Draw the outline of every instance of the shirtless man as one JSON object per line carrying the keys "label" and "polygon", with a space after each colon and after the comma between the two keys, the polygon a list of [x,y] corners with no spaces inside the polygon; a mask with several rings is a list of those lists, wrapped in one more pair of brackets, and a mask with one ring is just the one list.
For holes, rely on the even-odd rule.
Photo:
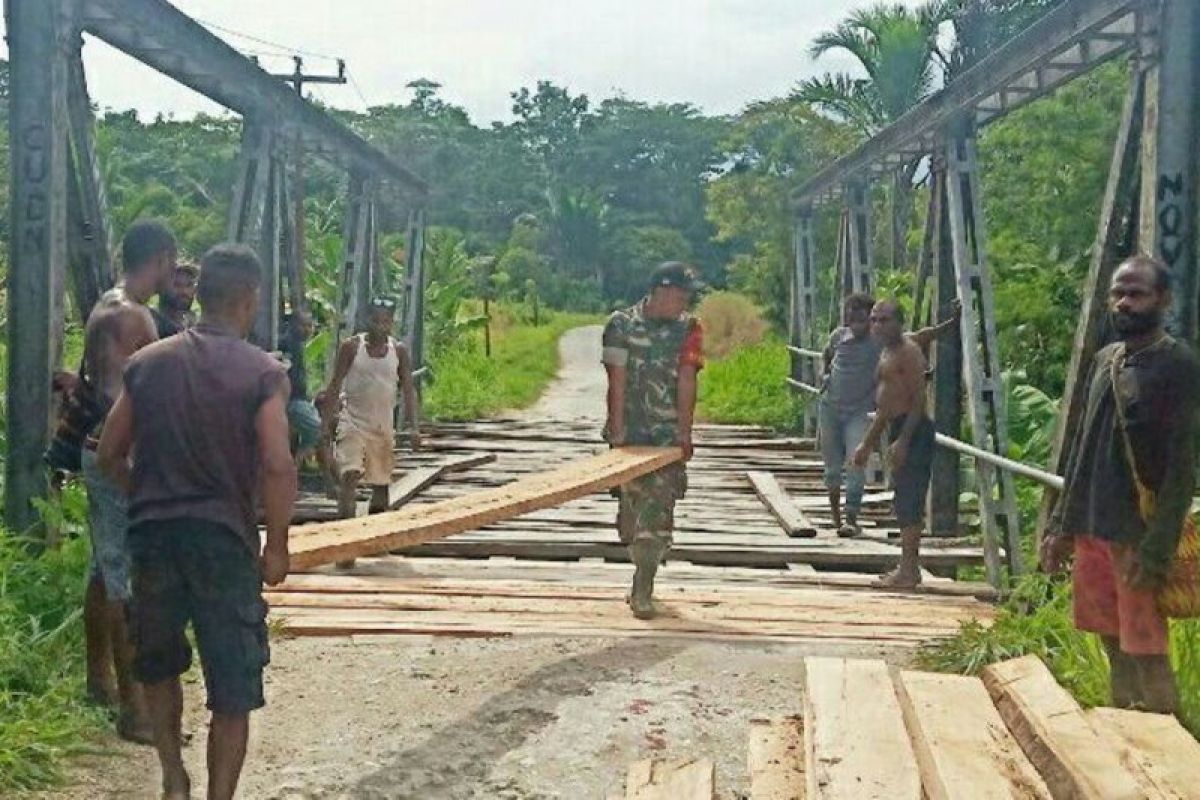
{"label": "shirtless man", "polygon": [[938,335],[957,328],[962,308],[956,300],[950,318],[936,326],[905,334],[903,311],[893,299],[875,303],[870,315],[872,334],[883,346],[877,374],[876,416],[863,441],[855,451],[853,461],[859,468],[864,466],[887,429],[889,441],[888,457],[894,483],[894,509],[901,531],[901,559],[897,568],[879,580],[877,585],[894,588],[912,588],[920,583],[919,546],[924,524],[925,499],[929,484],[935,440],[935,429],[925,410],[925,389],[928,366],[923,351]]}
{"label": "shirtless man", "polygon": [[[127,502],[125,492],[100,471],[95,450],[103,425],[102,420],[85,442],[82,454],[82,472],[89,503],[89,526],[92,543],[92,571],[86,593],[84,611],[88,693],[94,700],[119,706],[118,731],[125,738],[144,743],[151,743],[150,728],[140,686],[132,678],[133,653],[126,626],[127,604],[130,598],[130,559],[127,543]],[[104,294],[90,314],[85,329],[84,367],[88,382],[108,409],[120,394],[124,367],[134,353],[158,339],[154,318],[146,304],[169,285],[175,269],[176,243],[170,231],[159,222],[143,221],[133,224],[122,241],[124,275],[121,284]],[[114,692],[113,670],[117,676]]]}

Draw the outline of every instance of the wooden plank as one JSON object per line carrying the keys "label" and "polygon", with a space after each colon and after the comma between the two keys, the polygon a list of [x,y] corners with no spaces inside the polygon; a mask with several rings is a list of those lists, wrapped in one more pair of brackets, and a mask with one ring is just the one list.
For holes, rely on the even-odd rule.
{"label": "wooden plank", "polygon": [[806,516],[797,504],[793,502],[771,473],[758,471],[747,471],[746,475],[754,489],[755,493],[790,537],[810,538],[816,536],[818,532],[817,528]]}
{"label": "wooden plank", "polygon": [[291,539],[292,567],[297,570],[431,541],[565,502],[598,491],[604,491],[679,461],[682,455],[679,448],[628,447],[612,449],[554,470],[529,476],[501,487],[476,492],[453,499],[351,520],[343,520],[297,529]]}
{"label": "wooden plank", "polygon": [[922,788],[913,750],[886,664],[882,661],[807,657],[804,663],[804,727],[806,747],[805,768],[808,800],[860,800],[864,798],[888,798],[892,800],[922,800]]}
{"label": "wooden plank", "polygon": [[715,800],[715,766],[709,758],[668,762],[656,760],[646,760],[633,763],[628,768],[625,800]]}
{"label": "wooden plank", "polygon": [[455,473],[467,471],[476,467],[495,462],[497,457],[494,453],[486,452],[488,453],[475,453],[448,459],[440,465],[448,473]]}
{"label": "wooden plank", "polygon": [[966,797],[981,800],[1008,800],[1013,797],[1028,800],[1051,800],[1049,790],[1006,727],[981,681],[972,677],[905,671],[895,685],[916,754],[924,787],[929,800],[953,800]]}
{"label": "wooden plank", "polygon": [[802,800],[805,796],[804,751],[803,722],[799,716],[772,720],[752,720],[750,724],[748,751],[748,768],[750,779],[750,800]]}
{"label": "wooden plank", "polygon": [[394,510],[405,504],[418,494],[438,480],[445,473],[445,467],[440,466],[417,468],[406,472],[402,478],[391,483],[388,490],[388,508]]}
{"label": "wooden plank", "polygon": [[1100,735],[1115,743],[1115,747],[1134,761],[1159,786],[1171,797],[1194,797],[1200,789],[1200,743],[1172,716],[1109,708],[1094,708],[1085,713]]}
{"label": "wooden plank", "polygon": [[1134,774],[1096,732],[1077,702],[1057,682],[1041,660],[1034,655],[987,666],[983,672],[983,680],[1002,717],[1026,754],[1041,774],[1053,795],[1088,800],[1132,800],[1163,796],[1144,787],[1145,780]]}

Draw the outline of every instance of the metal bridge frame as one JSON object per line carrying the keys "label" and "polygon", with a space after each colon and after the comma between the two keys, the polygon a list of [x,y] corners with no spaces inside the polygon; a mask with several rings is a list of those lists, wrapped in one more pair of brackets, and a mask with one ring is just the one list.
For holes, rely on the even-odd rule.
{"label": "metal bridge frame", "polygon": [[5,521],[12,530],[25,530],[38,521],[33,500],[47,495],[47,476],[42,460],[54,415],[50,378],[62,358],[65,291],[68,286],[82,318],[114,282],[113,243],[81,53],[84,33],[92,35],[242,116],[242,148],[228,226],[228,239],[249,244],[258,251],[268,273],[253,339],[264,348],[275,349],[284,296],[295,306],[304,297],[304,271],[294,252],[297,224],[291,163],[303,152],[323,158],[350,173],[338,336],[359,322],[372,287],[380,288],[383,275],[378,262],[376,208],[385,191],[413,210],[410,227],[404,327],[419,365],[422,351],[421,296],[424,283],[421,242],[428,187],[423,180],[362,139],[164,0],[5,0],[10,61],[11,235],[10,244],[7,413],[8,454],[5,466]]}
{"label": "metal bridge frame", "polygon": [[[943,437],[957,437],[961,427],[960,375],[966,392],[975,449],[999,455],[1007,453],[1006,410],[1000,375],[975,141],[978,129],[1114,58],[1127,57],[1133,61],[1132,77],[1114,153],[1057,430],[1050,470],[1061,475],[1080,421],[1088,366],[1096,350],[1108,340],[1105,294],[1112,271],[1121,259],[1139,250],[1157,255],[1173,268],[1177,280],[1172,330],[1192,343],[1197,334],[1197,227],[1200,215],[1200,5],[1195,0],[1068,0],[854,151],[823,169],[793,193],[798,231],[811,231],[818,207],[840,202],[843,223],[838,248],[836,292],[867,284],[860,278],[863,224],[846,224],[862,217],[862,188],[903,164],[930,157],[931,200],[918,279],[918,303],[924,304],[927,280],[935,280],[935,317],[954,296],[963,304],[962,341],[942,340],[935,347],[934,422]],[[1022,570],[1012,471],[976,456],[988,578],[994,585],[1000,581],[1001,548],[1013,573]],[[941,448],[935,467],[931,505],[934,534],[951,532],[958,522],[958,453]],[[793,348],[813,345],[817,317],[808,313],[814,304],[796,303],[791,327]],[[811,235],[798,239],[793,298],[814,281],[799,268],[815,259]],[[1057,493],[1048,487],[1043,504],[1043,520]],[[794,381],[810,375],[795,367]]]}

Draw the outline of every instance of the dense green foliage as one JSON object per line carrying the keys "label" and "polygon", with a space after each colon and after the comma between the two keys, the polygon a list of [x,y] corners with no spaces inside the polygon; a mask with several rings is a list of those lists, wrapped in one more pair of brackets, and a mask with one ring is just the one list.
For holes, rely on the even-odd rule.
{"label": "dense green foliage", "polygon": [[700,420],[736,424],[756,424],[783,430],[794,429],[799,422],[803,401],[787,387],[784,379],[790,374],[790,360],[782,342],[774,338],[742,348],[725,358],[710,361],[700,375],[697,413]]}

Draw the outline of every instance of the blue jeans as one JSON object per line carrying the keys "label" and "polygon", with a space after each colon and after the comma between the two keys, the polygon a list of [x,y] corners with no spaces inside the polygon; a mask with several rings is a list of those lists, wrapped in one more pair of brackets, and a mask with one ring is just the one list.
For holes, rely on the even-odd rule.
{"label": "blue jeans", "polygon": [[845,477],[845,509],[848,516],[857,516],[861,506],[866,481],[865,470],[847,462],[864,439],[870,424],[867,411],[846,415],[840,412],[830,404],[822,400],[819,404],[819,429],[820,447],[824,468],[824,479],[826,487],[831,490],[841,488]]}
{"label": "blue jeans", "polygon": [[89,526],[92,548],[92,576],[103,580],[108,601],[127,602],[130,598],[130,557],[127,540],[128,526],[128,500],[123,490],[100,471],[95,452],[85,448],[81,455],[83,480],[87,490],[89,509]]}

